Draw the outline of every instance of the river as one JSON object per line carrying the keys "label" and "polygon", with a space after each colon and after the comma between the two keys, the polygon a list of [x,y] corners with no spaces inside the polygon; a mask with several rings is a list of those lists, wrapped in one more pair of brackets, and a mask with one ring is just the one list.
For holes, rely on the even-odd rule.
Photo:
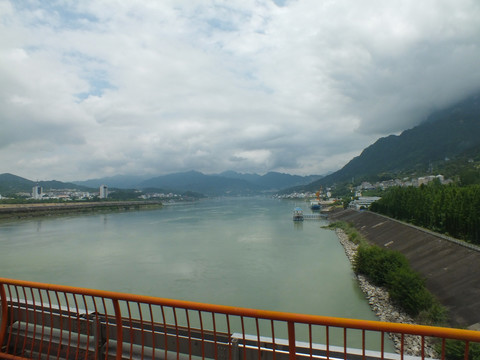
{"label": "river", "polygon": [[321,228],[328,223],[324,220],[309,220],[299,224],[292,221],[293,202],[259,197],[255,198],[237,198],[209,199],[187,204],[169,205],[159,209],[142,211],[98,213],[4,221],[0,222],[0,276],[19,279],[219,304],[270,310],[372,320],[377,320],[359,288],[347,258],[335,232]]}

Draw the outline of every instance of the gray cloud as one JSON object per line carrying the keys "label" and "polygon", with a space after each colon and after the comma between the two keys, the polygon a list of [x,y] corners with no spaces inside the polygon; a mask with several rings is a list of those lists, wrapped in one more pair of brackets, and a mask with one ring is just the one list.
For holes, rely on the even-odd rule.
{"label": "gray cloud", "polygon": [[193,169],[210,173],[231,169],[246,172],[281,171],[300,174],[323,173],[339,168],[379,137],[398,132],[420,123],[429,112],[450,104],[480,87],[480,2],[473,0],[439,0],[387,2],[381,0],[320,2],[315,0],[295,1],[253,1],[235,0],[224,3],[206,0],[133,2],[85,1],[78,3],[5,1],[0,1],[0,172],[11,172],[30,178],[71,180],[118,174],[160,174]]}

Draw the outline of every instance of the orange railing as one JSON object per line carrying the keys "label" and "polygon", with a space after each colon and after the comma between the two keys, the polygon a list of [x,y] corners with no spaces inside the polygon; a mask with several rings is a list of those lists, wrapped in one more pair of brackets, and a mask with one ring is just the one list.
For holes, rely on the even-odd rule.
{"label": "orange railing", "polygon": [[[418,356],[422,358],[432,357],[427,352],[428,344],[436,343],[437,353],[434,357],[445,358],[446,339],[461,339],[465,345],[465,359],[467,359],[471,342],[480,342],[480,332],[456,329],[306,315],[249,309],[159,298],[0,278],[1,321],[0,326],[0,358],[10,359],[27,358],[57,359],[124,358],[178,359],[182,358],[245,359],[284,359],[307,358],[342,359],[402,359],[408,355],[406,343],[409,337],[418,338],[420,346]],[[399,338],[398,354],[390,353],[387,349],[390,342],[388,334],[396,334]]]}

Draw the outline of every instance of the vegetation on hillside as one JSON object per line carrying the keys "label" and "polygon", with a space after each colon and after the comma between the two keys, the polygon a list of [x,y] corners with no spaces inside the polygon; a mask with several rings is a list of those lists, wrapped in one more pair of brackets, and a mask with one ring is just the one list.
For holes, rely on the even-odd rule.
{"label": "vegetation on hillside", "polygon": [[370,210],[441,233],[476,244],[480,244],[480,185],[471,185],[462,187],[454,185],[443,185],[435,181],[429,184],[418,187],[395,187],[388,190],[380,200],[371,205]]}

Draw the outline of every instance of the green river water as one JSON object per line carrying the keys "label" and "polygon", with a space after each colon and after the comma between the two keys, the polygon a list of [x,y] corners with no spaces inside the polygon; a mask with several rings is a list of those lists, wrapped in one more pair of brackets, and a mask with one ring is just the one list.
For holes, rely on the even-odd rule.
{"label": "green river water", "polygon": [[296,204],[306,208],[306,204],[260,197],[251,198],[209,199],[190,204],[173,205],[154,210],[84,214],[72,216],[35,218],[0,222],[0,276],[4,277],[186,300],[261,309],[370,320],[377,320],[357,284],[349,262],[335,233],[321,227],[328,223],[324,220],[312,220],[297,224],[292,221],[292,210]]}

